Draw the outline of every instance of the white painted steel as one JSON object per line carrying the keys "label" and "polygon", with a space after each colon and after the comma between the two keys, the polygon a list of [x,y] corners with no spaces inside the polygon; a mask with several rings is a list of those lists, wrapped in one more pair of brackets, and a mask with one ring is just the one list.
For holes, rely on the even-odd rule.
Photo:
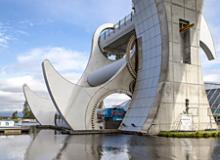
{"label": "white painted steel", "polygon": [[96,70],[96,71],[89,75],[87,80],[90,85],[90,86],[95,87],[100,85],[106,82],[110,79],[120,70],[122,66],[126,65],[126,59],[123,58],[119,60],[112,63],[101,68]]}
{"label": "white painted steel", "polygon": [[209,60],[212,60],[216,58],[216,53],[213,40],[212,36],[207,23],[204,17],[205,16],[201,16],[201,20],[200,33],[200,45],[202,49],[203,49],[207,56]]}
{"label": "white painted steel", "polygon": [[114,24],[107,23],[109,24],[104,24],[99,27],[98,27],[93,36],[91,50],[90,56],[88,62],[88,63],[85,70],[82,75],[78,83],[76,83],[82,86],[89,86],[87,79],[88,75],[92,73],[98,69],[108,64],[112,63],[113,62],[108,59],[107,59],[100,48],[99,43],[99,38],[102,32],[106,30],[106,29],[110,29],[113,28]]}
{"label": "white painted steel", "polygon": [[42,125],[49,125],[54,126],[55,124],[55,115],[57,112],[57,111],[52,102],[52,101],[46,98],[42,97],[39,96],[35,93],[26,85],[23,86],[23,91],[26,99],[29,105],[31,110],[38,122]]}
{"label": "white painted steel", "polygon": [[92,125],[92,116],[94,109],[102,99],[106,96],[113,93],[124,93],[130,95],[129,86],[133,79],[129,74],[125,66],[119,70],[117,74],[112,77],[109,81],[97,87],[87,87],[74,84],[64,79],[54,68],[48,60],[43,62],[43,67],[45,79],[50,95],[55,105],[71,127],[73,129],[77,130],[94,129]]}

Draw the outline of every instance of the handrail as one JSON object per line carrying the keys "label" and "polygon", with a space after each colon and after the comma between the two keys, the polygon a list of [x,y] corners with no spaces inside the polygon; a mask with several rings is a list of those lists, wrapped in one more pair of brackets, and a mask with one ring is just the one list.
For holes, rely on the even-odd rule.
{"label": "handrail", "polygon": [[132,11],[130,14],[126,16],[122,19],[118,21],[119,22],[115,24],[113,28],[114,29],[108,29],[103,32],[100,36],[100,38],[105,40],[105,39],[111,35],[111,34],[116,32],[116,31],[121,29],[122,27],[127,25],[128,23],[133,21],[133,18],[134,14]]}

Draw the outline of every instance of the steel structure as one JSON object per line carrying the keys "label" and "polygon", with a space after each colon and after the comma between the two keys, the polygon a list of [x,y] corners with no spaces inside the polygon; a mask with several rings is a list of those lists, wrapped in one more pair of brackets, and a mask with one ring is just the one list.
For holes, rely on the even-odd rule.
{"label": "steel structure", "polygon": [[[191,117],[193,124],[192,130],[196,130],[213,129],[217,127],[210,109],[208,100],[206,95],[201,68],[199,53],[199,49],[202,48],[206,54],[209,60],[215,59],[215,53],[214,44],[207,24],[202,14],[203,0],[192,0],[188,1],[184,0],[175,1],[167,0],[133,0],[133,12],[115,24],[105,24],[99,27],[94,34],[92,42],[92,48],[88,64],[78,83],[74,84],[67,80],[59,74],[47,59],[42,64],[45,82],[54,106],[73,130],[90,130],[99,129],[96,120],[95,111],[104,98],[110,94],[115,93],[125,93],[131,97],[131,103],[119,129],[125,131],[138,132],[142,132],[150,134],[156,134],[161,131],[178,130],[181,115],[186,113]],[[117,58],[115,61],[108,59],[108,55],[114,54]]]}

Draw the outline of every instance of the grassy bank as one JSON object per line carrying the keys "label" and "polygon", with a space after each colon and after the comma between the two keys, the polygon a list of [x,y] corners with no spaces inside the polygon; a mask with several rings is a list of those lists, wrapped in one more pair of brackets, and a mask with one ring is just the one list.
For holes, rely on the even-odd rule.
{"label": "grassy bank", "polygon": [[220,137],[220,131],[201,131],[191,132],[187,132],[171,131],[161,131],[158,136],[163,137],[178,138],[203,138],[216,137]]}

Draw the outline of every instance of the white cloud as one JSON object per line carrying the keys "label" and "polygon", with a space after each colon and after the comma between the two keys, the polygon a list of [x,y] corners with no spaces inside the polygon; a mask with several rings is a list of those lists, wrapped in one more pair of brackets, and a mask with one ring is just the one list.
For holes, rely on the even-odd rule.
{"label": "white cloud", "polygon": [[17,57],[17,61],[18,61],[17,67],[21,67],[24,68],[24,72],[26,70],[29,70],[29,67],[31,67],[31,70],[38,71],[42,70],[41,69],[40,65],[41,63],[44,59],[48,59],[55,65],[58,70],[65,73],[70,71],[77,72],[81,73],[85,67],[85,66],[87,59],[87,54],[62,48],[56,47],[49,47],[47,48],[36,48],[29,51],[28,52]]}
{"label": "white cloud", "polygon": [[29,84],[34,89],[38,91],[42,91],[46,89],[45,88],[41,82],[40,80],[36,79],[35,79],[30,75],[26,75],[28,76],[12,77],[7,79],[1,80],[0,81],[0,87],[1,91],[12,92],[12,93],[21,92],[22,90],[22,85],[25,83]]}

